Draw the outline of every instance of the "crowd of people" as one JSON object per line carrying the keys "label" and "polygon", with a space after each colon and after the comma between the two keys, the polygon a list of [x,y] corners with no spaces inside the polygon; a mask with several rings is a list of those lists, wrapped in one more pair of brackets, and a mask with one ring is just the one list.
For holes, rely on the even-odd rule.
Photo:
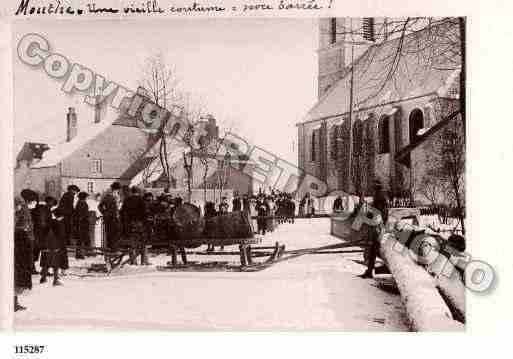
{"label": "crowd of people", "polygon": [[[149,243],[161,243],[164,247],[175,234],[173,215],[177,207],[182,206],[183,200],[180,196],[174,196],[165,191],[157,197],[136,187],[123,186],[118,182],[114,182],[104,194],[91,196],[74,185],[70,185],[60,199],[49,196],[41,197],[33,190],[25,188],[15,200],[15,310],[26,309],[19,304],[17,294],[32,287],[32,275],[40,275],[40,283],[46,283],[51,275],[54,286],[62,285],[59,274],[64,274],[69,267],[68,249],[72,247],[76,259],[83,259],[92,252],[86,250],[94,247],[93,239],[95,224],[100,217],[103,222],[103,238],[102,249],[114,254],[120,250],[120,240],[128,240],[132,249],[130,256],[131,262],[135,264],[140,256],[140,264],[148,265],[147,247]],[[252,195],[235,193],[230,205],[227,197],[222,197],[219,203],[206,202],[200,210],[206,218],[233,212],[243,212],[249,217],[256,218],[257,226],[257,233],[264,234],[274,230],[275,225],[286,222],[294,223],[296,205],[291,194],[273,190],[266,194],[262,192]],[[36,270],[36,263],[40,269]]]}

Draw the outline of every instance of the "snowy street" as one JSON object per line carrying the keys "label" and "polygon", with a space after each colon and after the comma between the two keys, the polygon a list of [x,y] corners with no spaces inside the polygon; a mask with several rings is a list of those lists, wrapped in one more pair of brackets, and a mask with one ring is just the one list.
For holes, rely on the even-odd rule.
{"label": "snowy street", "polygon": [[[126,274],[103,277],[81,277],[70,275],[63,278],[64,287],[53,287],[49,284],[39,285],[39,276],[33,276],[34,288],[20,298],[28,310],[15,313],[15,324],[18,329],[29,328],[60,328],[72,326],[82,328],[132,328],[185,330],[198,329],[208,330],[217,329],[257,330],[262,329],[312,329],[366,331],[406,331],[405,314],[398,294],[385,290],[380,284],[391,280],[387,277],[364,281],[356,276],[364,271],[363,265],[356,262],[362,259],[362,253],[318,254],[305,255],[278,263],[260,272],[162,272],[156,270],[156,266],[144,267],[144,272],[131,274],[128,267]],[[286,250],[314,247],[337,243],[341,241],[329,234],[329,218],[297,220],[295,224],[282,224],[273,232],[265,236],[263,245],[273,245],[276,241],[286,245]],[[162,255],[149,258],[153,264],[164,264],[169,258]],[[225,258],[191,255],[191,260],[228,260]],[[77,265],[73,260],[71,266]]]}

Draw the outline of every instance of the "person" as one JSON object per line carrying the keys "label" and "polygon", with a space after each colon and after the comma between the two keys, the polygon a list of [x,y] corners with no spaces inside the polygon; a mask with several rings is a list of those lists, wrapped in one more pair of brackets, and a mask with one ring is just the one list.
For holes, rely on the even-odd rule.
{"label": "person", "polygon": [[241,211],[242,207],[242,202],[238,194],[239,193],[236,193],[232,201],[232,212]]}
{"label": "person", "polygon": [[63,194],[59,202],[59,206],[63,212],[64,217],[64,221],[65,237],[67,245],[71,245],[71,239],[73,235],[73,215],[75,204],[75,198],[76,194],[80,192],[79,188],[75,185],[69,185],[67,188],[67,192]]}
{"label": "person", "polygon": [[[145,207],[145,217],[144,221],[145,237],[144,242],[145,240],[145,245],[150,245],[152,242],[154,231],[155,219],[155,215],[157,211],[156,206],[152,192],[146,192],[143,196]],[[148,265],[150,264],[147,257],[143,264]]]}
{"label": "person", "polygon": [[147,264],[145,236],[145,228],[144,223],[146,219],[146,204],[144,200],[140,195],[140,190],[136,187],[132,187],[130,191],[132,193],[124,201],[120,211],[121,216],[126,220],[127,235],[130,239],[131,247],[131,263],[136,264],[139,253],[141,256],[141,265]]}
{"label": "person", "polygon": [[298,216],[300,217],[304,217],[305,215],[305,210],[307,199],[306,194],[305,197],[304,195],[300,201],[299,208],[299,212]]}
{"label": "person", "polygon": [[339,213],[343,211],[344,210],[342,198],[339,194],[334,201],[333,206],[333,213]]}
{"label": "person", "polygon": [[104,223],[107,246],[111,251],[118,251],[118,244],[120,233],[120,219],[119,215],[120,199],[120,193],[121,186],[119,182],[115,182],[110,185],[110,190],[106,192],[99,204],[98,208],[102,214]]}
{"label": "person", "polygon": [[314,201],[312,197],[308,192],[307,194],[307,198],[306,202],[307,210],[307,216],[311,218],[312,217],[316,214],[315,213]]}
{"label": "person", "polygon": [[266,231],[266,226],[267,222],[266,217],[269,213],[269,209],[266,202],[262,199],[259,199],[256,204],[257,214],[257,223],[258,233],[261,234],[265,235]]}
{"label": "person", "polygon": [[39,261],[41,249],[44,239],[42,238],[43,236],[41,233],[45,230],[41,228],[40,218],[45,214],[41,213],[44,211],[44,203],[39,203],[39,197],[36,198],[36,204],[34,208],[30,210],[33,227],[34,239],[32,243],[32,274],[36,275],[40,273],[36,270],[35,264]]}
{"label": "person", "polygon": [[243,198],[242,203],[243,212],[249,215],[251,211],[250,204],[250,200],[248,196],[248,194],[244,194]]}
{"label": "person", "polygon": [[52,226],[54,234],[56,238],[56,247],[58,248],[56,261],[59,269],[61,269],[61,274],[64,275],[66,270],[69,269],[69,262],[67,248],[66,243],[64,223],[64,212],[58,205],[56,202],[52,208]]}
{"label": "person", "polygon": [[[50,224],[51,214],[45,202],[41,203],[38,200],[36,206],[31,211],[31,215],[33,226],[34,240],[33,263],[33,274],[39,274],[35,269],[34,263],[38,261],[41,256],[42,258],[41,251],[47,250],[47,246]],[[44,269],[41,264],[41,275],[45,277],[44,273]]]}
{"label": "person", "polygon": [[29,189],[25,189],[20,192],[21,198],[16,196],[14,206],[15,211],[14,216],[15,220],[14,243],[14,286],[15,290],[14,297],[14,311],[26,310],[26,307],[21,306],[18,301],[18,295],[24,291],[32,289],[32,281],[33,251],[32,242],[34,241],[33,226],[30,210],[36,206],[37,194],[33,191]]}
{"label": "person", "polygon": [[274,219],[275,213],[275,209],[276,209],[274,200],[272,195],[265,197],[265,202],[267,209],[267,216],[266,223],[265,227],[267,232],[268,231],[270,232],[274,231],[275,224]]}
{"label": "person", "polygon": [[220,204],[219,205],[219,215],[225,214],[228,213],[229,205],[226,197],[222,197],[222,200]]}
{"label": "person", "polygon": [[[216,216],[217,214],[215,209],[215,205],[212,201],[208,201],[205,203],[204,210],[204,214],[205,222],[204,233],[207,238],[211,238],[214,234],[214,229],[215,231],[214,224],[212,218]],[[213,244],[209,243],[207,246],[207,252],[211,252],[215,249]]]}
{"label": "person", "polygon": [[52,210],[57,204],[57,200],[50,196],[45,197],[45,204],[41,208],[39,219],[40,230],[45,233],[40,233],[41,239],[41,257],[40,261],[41,271],[41,276],[40,283],[47,283],[48,269],[51,267],[53,271],[53,285],[58,286],[62,285],[58,276],[60,264],[60,243],[54,222]]}
{"label": "person", "polygon": [[88,193],[84,192],[80,192],[78,195],[78,201],[75,210],[75,215],[74,215],[77,231],[78,229],[78,240],[76,250],[76,259],[84,259],[84,246],[90,246],[89,210],[89,207],[87,203]]}
{"label": "person", "polygon": [[389,202],[388,197],[380,181],[375,181],[374,186],[374,197],[372,206],[380,212],[382,223],[379,225],[373,226],[369,228],[369,245],[367,248],[367,270],[359,277],[364,278],[372,278],[376,260],[379,249],[379,242],[378,242],[381,231],[388,218],[388,206]]}

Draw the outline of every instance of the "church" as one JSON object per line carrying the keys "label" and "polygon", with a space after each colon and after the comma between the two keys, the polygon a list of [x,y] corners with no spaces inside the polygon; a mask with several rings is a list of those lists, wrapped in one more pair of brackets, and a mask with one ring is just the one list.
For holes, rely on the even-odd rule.
{"label": "church", "polygon": [[402,19],[380,18],[320,18],[319,24],[318,73],[318,100],[298,125],[298,162],[301,169],[327,184],[329,193],[338,190],[357,195],[371,195],[374,181],[379,180],[394,198],[402,197],[419,200],[415,190],[426,175],[430,152],[430,136],[454,118],[451,114],[458,112],[459,102],[461,59],[461,43],[458,22],[455,18]]}

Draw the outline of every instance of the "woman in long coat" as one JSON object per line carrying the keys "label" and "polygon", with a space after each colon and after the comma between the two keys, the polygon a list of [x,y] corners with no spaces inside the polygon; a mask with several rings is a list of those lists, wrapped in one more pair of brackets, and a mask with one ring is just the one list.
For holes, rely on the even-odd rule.
{"label": "woman in long coat", "polygon": [[[41,271],[41,278],[40,283],[44,283],[48,274],[48,269],[50,265],[50,258],[49,250],[51,239],[48,237],[53,237],[53,233],[51,230],[51,213],[47,201],[43,204],[38,204],[31,212],[32,216],[34,237],[39,252]],[[33,260],[37,260],[36,256]]]}
{"label": "woman in long coat", "polygon": [[16,196],[14,206],[15,211],[14,254],[14,285],[15,289],[14,300],[14,307],[15,311],[27,309],[18,303],[18,295],[22,293],[26,289],[30,290],[32,286],[33,247],[34,238],[33,229],[33,225],[29,206],[32,207],[36,205],[37,194],[31,190],[26,189],[21,192],[22,199]]}
{"label": "woman in long coat", "polygon": [[57,268],[61,269],[61,274],[65,274],[63,272],[69,268],[69,262],[67,250],[67,241],[66,237],[65,224],[64,220],[65,212],[61,207],[52,207],[52,229],[55,236],[56,244],[56,251],[53,265],[54,264]]}
{"label": "woman in long coat", "polygon": [[36,231],[39,241],[41,249],[41,258],[40,262],[41,270],[41,278],[40,283],[44,283],[47,281],[48,269],[52,268],[54,277],[53,284],[54,286],[61,285],[58,275],[58,271],[62,261],[60,252],[63,243],[65,243],[64,227],[62,228],[61,239],[59,241],[55,226],[52,209],[57,203],[56,199],[52,197],[45,197],[45,204],[38,206],[38,223],[35,228],[40,227]]}

